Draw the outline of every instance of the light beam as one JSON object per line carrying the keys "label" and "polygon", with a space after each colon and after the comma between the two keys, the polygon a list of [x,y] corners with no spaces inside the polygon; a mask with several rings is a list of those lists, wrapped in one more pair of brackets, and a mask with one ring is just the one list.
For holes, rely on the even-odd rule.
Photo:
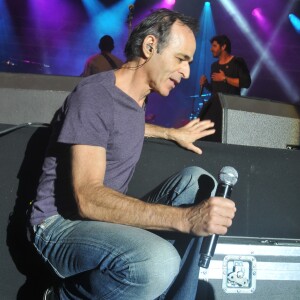
{"label": "light beam", "polygon": [[[244,34],[247,38],[257,53],[259,57],[259,61],[265,64],[265,66],[269,69],[271,73],[278,74],[275,78],[279,84],[285,92],[290,97],[293,102],[299,101],[299,93],[297,89],[289,79],[288,77],[277,63],[272,55],[269,51],[268,46],[267,47],[263,45],[258,36],[254,33],[249,24],[239,10],[231,0],[220,0],[220,2],[227,12],[230,14],[234,21]],[[251,71],[251,76],[252,80],[256,78],[258,70],[255,69]],[[294,0],[290,0],[289,6],[293,5]],[[257,68],[260,68],[260,64],[256,64]]]}

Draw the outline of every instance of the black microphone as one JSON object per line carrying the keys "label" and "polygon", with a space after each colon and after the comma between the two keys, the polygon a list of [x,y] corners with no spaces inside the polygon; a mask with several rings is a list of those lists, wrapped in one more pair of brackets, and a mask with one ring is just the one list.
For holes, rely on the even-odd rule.
{"label": "black microphone", "polygon": [[[219,181],[215,195],[216,196],[230,199],[232,190],[238,179],[238,173],[234,168],[229,166],[225,166],[220,170],[219,175]],[[205,237],[203,239],[201,247],[200,252],[199,266],[207,269],[209,266],[211,258],[214,256],[215,249],[217,244],[219,235],[213,233],[213,235]]]}
{"label": "black microphone", "polygon": [[204,85],[201,85],[200,92],[199,93],[200,98],[201,97],[204,89]]}

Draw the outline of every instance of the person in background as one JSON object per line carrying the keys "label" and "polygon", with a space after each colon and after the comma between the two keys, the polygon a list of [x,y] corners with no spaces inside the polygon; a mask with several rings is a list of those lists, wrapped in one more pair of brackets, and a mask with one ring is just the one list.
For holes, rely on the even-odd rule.
{"label": "person in background", "polygon": [[140,156],[145,136],[168,139],[177,142],[180,146],[200,154],[201,150],[193,144],[197,139],[214,133],[212,121],[193,120],[183,127],[175,129],[145,123],[145,100],[152,91],[166,97],[184,79],[188,79],[196,45],[195,36],[198,20],[168,9],[161,9],[153,12],[133,30],[125,47],[126,62],[120,69],[103,72],[83,79],[68,97],[53,121],[53,131],[44,163],[36,198],[32,206],[29,229],[33,244],[46,263],[61,280],[57,286],[47,289],[43,299],[73,299],[147,300],[160,299],[195,300],[198,285],[200,248],[203,236],[214,234],[225,234],[231,225],[236,210],[234,202],[228,199],[210,196],[215,189],[215,180],[208,172],[197,166],[188,166],[172,176],[140,200],[125,194]]}
{"label": "person in background", "polygon": [[114,41],[112,37],[108,35],[104,35],[99,41],[98,48],[99,46],[100,52],[88,58],[85,64],[84,70],[81,75],[81,76],[85,77],[91,75],[101,72],[119,68],[122,66],[123,62],[117,57],[111,53],[114,48]]}
{"label": "person in background", "polygon": [[204,90],[202,89],[205,88],[213,94],[220,92],[221,93],[229,94],[240,95],[241,88],[249,88],[251,83],[251,79],[249,71],[245,61],[242,57],[238,57],[231,54],[231,42],[229,38],[225,35],[219,35],[214,37],[210,40],[211,44],[211,51],[214,58],[218,58],[218,61],[214,62],[211,66],[211,81],[209,82],[205,75],[202,75],[200,79],[200,90]]}

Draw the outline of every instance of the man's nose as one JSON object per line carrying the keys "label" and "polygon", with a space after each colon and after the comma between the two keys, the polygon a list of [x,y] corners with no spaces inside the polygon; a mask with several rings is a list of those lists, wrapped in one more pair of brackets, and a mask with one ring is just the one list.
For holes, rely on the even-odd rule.
{"label": "man's nose", "polygon": [[187,79],[189,78],[190,74],[190,64],[187,62],[186,61],[184,65],[183,65],[181,70],[182,78]]}

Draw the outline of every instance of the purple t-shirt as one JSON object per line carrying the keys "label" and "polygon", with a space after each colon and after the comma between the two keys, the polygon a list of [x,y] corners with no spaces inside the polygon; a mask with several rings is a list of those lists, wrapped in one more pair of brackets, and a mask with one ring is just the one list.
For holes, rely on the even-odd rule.
{"label": "purple t-shirt", "polygon": [[54,118],[52,134],[43,166],[43,171],[38,188],[36,200],[33,205],[30,220],[31,225],[39,224],[46,218],[58,213],[67,217],[77,217],[77,210],[75,201],[72,195],[70,176],[70,157],[69,152],[71,144],[80,144],[98,146],[106,148],[106,171],[104,181],[104,185],[122,193],[126,193],[128,185],[140,156],[144,138],[145,122],[145,111],[130,97],[115,86],[115,78],[114,71],[107,71],[83,79],[69,96]]}

